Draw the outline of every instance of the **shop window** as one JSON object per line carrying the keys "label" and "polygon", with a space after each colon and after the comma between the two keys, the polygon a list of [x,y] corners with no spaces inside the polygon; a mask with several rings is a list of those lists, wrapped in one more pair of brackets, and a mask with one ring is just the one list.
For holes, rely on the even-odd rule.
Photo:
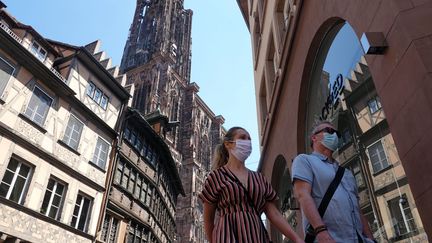
{"label": "shop window", "polygon": [[102,169],[105,169],[106,163],[108,158],[109,146],[108,142],[99,137],[97,141],[97,142],[93,158],[92,162]]}
{"label": "shop window", "polygon": [[15,70],[13,66],[0,57],[0,98],[3,93],[9,81]]}
{"label": "shop window", "polygon": [[77,199],[75,205],[71,222],[71,226],[79,230],[86,232],[88,227],[88,222],[90,217],[90,213],[92,205],[92,199],[86,196],[81,193],[79,193],[77,197]]}
{"label": "shop window", "polygon": [[380,110],[381,110],[382,106],[381,105],[380,100],[378,96],[375,96],[374,98],[368,101],[368,107],[371,114],[373,114]]}
{"label": "shop window", "polygon": [[23,204],[28,186],[30,182],[30,178],[32,174],[32,167],[24,163],[12,158],[9,163],[7,167],[0,186],[0,196],[20,204]]}
{"label": "shop window", "polygon": [[73,115],[71,115],[69,119],[67,127],[62,141],[71,148],[75,150],[77,150],[82,132],[83,130],[84,124]]}
{"label": "shop window", "polygon": [[102,241],[108,243],[113,243],[117,242],[117,237],[119,226],[119,220],[116,218],[106,213],[102,229],[101,238]]}
{"label": "shop window", "polygon": [[411,232],[412,233],[417,231],[416,225],[414,219],[410,206],[405,194],[403,194],[402,197],[399,196],[388,201],[388,206],[390,211],[392,227],[393,227],[395,239],[393,240],[401,240],[409,237]]}
{"label": "shop window", "polygon": [[31,46],[30,50],[39,60],[43,62],[45,59],[47,55],[47,51],[43,48],[42,48],[40,44],[35,41],[34,41]]}
{"label": "shop window", "polygon": [[41,126],[43,126],[44,123],[46,119],[49,109],[50,108],[53,101],[54,100],[50,97],[44,92],[39,88],[36,86],[33,91],[32,97],[31,97],[25,112],[24,114],[32,121]]}
{"label": "shop window", "polygon": [[368,148],[368,152],[374,173],[376,173],[388,167],[389,165],[385,151],[381,140],[379,140],[379,141],[375,143]]}
{"label": "shop window", "polygon": [[50,178],[48,184],[43,201],[41,208],[41,213],[56,220],[60,219],[62,204],[63,206],[64,197],[66,189],[66,187],[64,183],[54,178]]}

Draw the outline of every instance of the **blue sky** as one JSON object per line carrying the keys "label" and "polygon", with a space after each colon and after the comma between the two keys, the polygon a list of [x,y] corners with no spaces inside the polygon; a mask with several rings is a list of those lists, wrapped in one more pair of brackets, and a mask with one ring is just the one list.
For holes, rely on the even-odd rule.
{"label": "blue sky", "polygon": [[[258,164],[259,156],[258,134],[251,50],[249,33],[236,2],[231,0],[216,1],[212,0],[185,0],[185,8],[193,10],[192,43],[192,82],[196,82],[200,87],[199,96],[206,102],[216,115],[223,115],[226,121],[224,125],[227,129],[233,126],[242,126],[250,132],[253,142],[253,153],[246,163],[248,167],[255,170]],[[44,37],[78,46],[84,45],[98,39],[102,41],[102,48],[112,59],[114,65],[119,65],[130,25],[133,17],[136,1],[132,0],[76,0],[72,1],[58,0],[2,0],[7,6],[7,11],[24,24],[30,25]]]}

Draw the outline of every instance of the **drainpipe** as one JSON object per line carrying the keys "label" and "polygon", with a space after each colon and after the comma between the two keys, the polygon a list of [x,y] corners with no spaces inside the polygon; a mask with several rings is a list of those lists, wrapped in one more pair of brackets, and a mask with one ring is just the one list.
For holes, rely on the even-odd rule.
{"label": "drainpipe", "polygon": [[[371,204],[374,216],[374,217],[378,222],[378,230],[379,234],[382,239],[386,239],[385,233],[381,229],[384,224],[382,219],[377,201],[374,195],[373,179],[369,169],[365,161],[368,161],[363,158],[363,149],[361,150],[360,146],[361,146],[355,131],[357,131],[356,126],[350,128],[353,132],[353,142],[355,149],[359,156],[360,162],[361,171],[362,171],[365,177],[366,187],[368,191],[371,200]],[[354,121],[348,123],[353,124],[356,122],[356,117],[352,106],[347,102],[346,103],[348,108],[350,112],[351,118]]]}

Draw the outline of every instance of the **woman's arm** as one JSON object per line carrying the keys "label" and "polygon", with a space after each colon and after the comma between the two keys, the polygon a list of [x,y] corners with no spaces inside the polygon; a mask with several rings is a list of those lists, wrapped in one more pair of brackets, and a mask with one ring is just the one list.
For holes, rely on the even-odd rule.
{"label": "woman's arm", "polygon": [[275,202],[268,202],[265,204],[265,208],[264,210],[267,217],[276,228],[283,234],[290,239],[297,243],[305,242],[297,235],[297,234],[288,223],[282,215],[279,210],[274,203]]}
{"label": "woman's arm", "polygon": [[205,232],[207,236],[208,241],[211,243],[212,241],[212,234],[214,226],[214,221],[216,209],[216,205],[211,204],[206,202],[204,202],[204,214],[203,212],[204,226]]}

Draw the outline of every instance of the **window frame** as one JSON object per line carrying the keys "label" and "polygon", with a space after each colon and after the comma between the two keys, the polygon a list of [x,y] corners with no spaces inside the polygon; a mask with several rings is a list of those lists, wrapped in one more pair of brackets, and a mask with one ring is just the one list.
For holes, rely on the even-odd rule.
{"label": "window frame", "polygon": [[[79,146],[82,134],[83,134],[84,128],[84,122],[81,121],[78,117],[71,113],[70,114],[70,115],[66,126],[64,132],[63,137],[61,141],[66,145],[72,149],[76,151],[78,151]],[[68,135],[69,139],[69,142],[68,142],[65,140],[66,136],[66,132],[69,126],[69,123],[71,119],[71,117],[74,117],[78,122],[82,124],[82,126],[77,143],[76,148],[75,148],[69,144],[72,138],[71,135]],[[71,128],[71,132],[73,131]]]}
{"label": "window frame", "polygon": [[[382,111],[382,105],[380,101],[379,96],[375,95],[377,96],[375,96],[367,102],[368,109],[371,115],[372,115],[380,111],[381,109]],[[374,110],[371,108],[371,104],[374,103],[376,108],[376,110]]]}
{"label": "window frame", "polygon": [[[33,40],[31,45],[30,46],[30,50],[32,54],[36,57],[42,62],[44,62],[46,59],[48,55],[48,53],[45,48],[43,48],[41,44],[35,40]],[[42,59],[40,55],[41,54],[41,50],[45,52],[45,54],[44,54]],[[39,46],[35,50],[34,46],[35,44]]]}
{"label": "window frame", "polygon": [[[120,222],[121,220],[116,217],[112,215],[107,213],[106,215],[105,213],[104,221],[102,225],[100,240],[104,242],[117,242],[118,234],[119,234]],[[115,224],[115,231],[114,238],[111,238],[112,230],[113,232],[113,227]],[[108,221],[108,224],[105,223]]]}
{"label": "window frame", "polygon": [[[92,161],[91,162],[97,166],[102,169],[105,169],[108,162],[110,150],[110,143],[106,140],[99,136],[98,137],[93,155]],[[107,147],[106,156],[106,157],[102,166],[99,162],[100,160],[101,149],[98,150],[98,147],[99,141],[101,141],[101,144],[105,143]],[[98,154],[96,159],[95,161],[96,152],[98,151]]]}
{"label": "window frame", "polygon": [[[90,197],[80,191],[80,192],[77,193],[76,202],[75,200],[74,210],[72,214],[70,226],[78,230],[80,230],[84,232],[87,232],[91,214],[93,203],[93,198]],[[88,209],[87,208],[87,213],[84,220],[84,225],[82,229],[79,228],[79,224],[82,218],[82,212],[84,204],[85,199],[89,200]],[[79,205],[78,214],[79,215],[75,215],[74,211],[78,205],[77,203],[78,201],[78,197],[81,196],[81,201]],[[76,217],[76,220],[75,225],[73,225],[74,217]]]}
{"label": "window frame", "polygon": [[[64,204],[66,192],[67,192],[67,184],[64,182],[60,180],[55,177],[51,176],[48,181],[41,207],[40,212],[46,216],[52,218],[56,220],[60,220],[61,212]],[[63,187],[62,196],[61,194],[60,201],[58,206],[58,210],[54,218],[50,216],[49,215],[53,206],[52,204],[54,199],[55,195],[59,195],[56,192],[58,184],[62,185]],[[55,183],[51,192],[50,198],[45,213],[42,212],[43,208],[43,203],[47,194],[49,189],[48,188],[49,183],[51,180]]]}
{"label": "window frame", "polygon": [[[104,110],[107,110],[109,103],[110,99],[106,94],[106,93],[101,90],[94,82],[90,81],[87,84],[85,94],[89,97],[96,103]],[[96,95],[98,92],[100,96],[96,97]]]}
{"label": "window frame", "polygon": [[[30,98],[27,103],[26,107],[23,114],[31,121],[38,125],[42,127],[44,127],[46,120],[46,119],[48,116],[50,109],[52,106],[54,102],[54,98],[50,96],[47,92],[45,92],[43,88],[39,87],[39,85],[35,85],[33,88],[31,97]],[[40,123],[34,120],[35,115],[39,106],[33,110],[31,116],[27,114],[27,112],[31,103],[32,99],[35,94],[35,90],[38,89],[41,93],[42,94],[46,95],[51,101],[49,105],[43,118],[43,121]]]}
{"label": "window frame", "polygon": [[[8,80],[5,80],[4,86],[2,89],[0,84],[0,99],[3,95],[3,94],[7,87],[10,81],[16,70],[16,68],[6,60],[0,56],[0,58],[6,65],[11,67],[12,68],[12,72],[11,72]],[[0,70],[3,71],[5,70]],[[1,79],[0,81],[1,83]]]}
{"label": "window frame", "polygon": [[[5,172],[2,179],[0,183],[0,185],[6,184],[9,187],[4,198],[22,205],[25,199],[27,191],[31,182],[32,177],[34,169],[32,165],[26,162],[24,162],[16,158],[12,157],[7,165]],[[17,178],[19,176],[23,177],[20,174],[22,166],[22,165],[26,166],[29,168],[27,176],[25,179],[25,182],[23,186],[20,190],[20,195],[17,201],[10,199],[12,193],[15,189]],[[13,176],[10,183],[5,182],[4,180],[7,172],[12,173],[13,173]],[[17,168],[16,166],[15,171],[9,170],[9,166],[12,161],[14,161],[18,163]]]}
{"label": "window frame", "polygon": [[[385,170],[391,166],[391,163],[389,162],[387,152],[384,145],[383,140],[384,139],[380,139],[367,146],[367,154],[372,167],[373,174],[377,174]],[[381,167],[379,170],[375,170],[373,160],[372,162],[371,149],[372,147],[378,144],[379,143],[380,143],[383,150],[385,156],[385,160],[387,163],[387,165],[385,167],[382,162],[384,160],[380,160],[379,164],[380,162]]]}

